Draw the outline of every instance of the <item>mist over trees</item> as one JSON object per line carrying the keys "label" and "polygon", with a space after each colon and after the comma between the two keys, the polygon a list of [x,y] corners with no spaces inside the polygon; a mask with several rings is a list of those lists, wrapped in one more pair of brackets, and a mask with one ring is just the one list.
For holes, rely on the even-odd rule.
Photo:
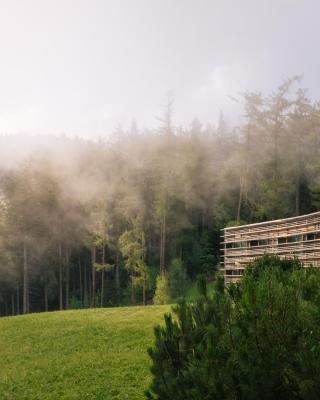
{"label": "mist over trees", "polygon": [[[197,119],[187,128],[178,128],[172,125],[170,102],[159,128],[140,132],[135,124],[128,132],[120,131],[106,141],[97,142],[65,138],[55,139],[54,145],[38,150],[14,163],[15,154],[5,154],[0,173],[0,314],[7,315],[47,310],[127,304],[146,304],[153,300],[157,277],[169,275],[170,265],[181,268],[175,275],[193,279],[202,272],[211,277],[219,265],[219,251],[220,229],[227,225],[255,222],[296,215],[318,210],[320,205],[320,104],[311,102],[305,91],[299,88],[299,78],[295,77],[286,81],[267,97],[257,93],[243,93],[245,119],[241,127],[228,126],[222,116],[217,127],[202,125]],[[10,137],[1,137],[2,149],[10,141]]]}

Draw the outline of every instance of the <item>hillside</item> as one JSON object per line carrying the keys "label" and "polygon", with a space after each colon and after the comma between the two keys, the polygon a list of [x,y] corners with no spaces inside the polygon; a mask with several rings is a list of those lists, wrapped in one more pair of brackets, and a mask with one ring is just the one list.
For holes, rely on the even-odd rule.
{"label": "hillside", "polygon": [[143,392],[148,386],[150,379],[149,369],[150,365],[146,349],[153,343],[153,326],[162,321],[162,316],[171,306],[150,306],[142,307],[79,310],[34,314],[23,316],[0,318],[0,396],[2,400],[25,399],[31,400],[64,399],[144,399]]}

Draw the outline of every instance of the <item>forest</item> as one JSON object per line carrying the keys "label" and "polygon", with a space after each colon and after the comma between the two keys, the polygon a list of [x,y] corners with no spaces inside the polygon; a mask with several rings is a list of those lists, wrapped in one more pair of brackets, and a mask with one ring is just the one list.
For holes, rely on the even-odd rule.
{"label": "forest", "polygon": [[301,76],[286,80],[270,94],[247,92],[242,94],[243,120],[241,126],[229,126],[221,112],[218,125],[203,125],[197,118],[186,128],[173,124],[174,103],[169,99],[158,127],[141,131],[134,122],[129,130],[118,129],[104,140],[92,141],[76,138],[59,137],[49,146],[36,149],[14,162],[15,150],[9,145],[11,138],[4,135],[0,137],[1,156],[0,165],[0,315],[13,315],[25,313],[73,308],[144,304],[152,303],[161,278],[171,275],[173,295],[180,295],[178,286],[186,286],[200,274],[205,274],[210,280],[221,267],[220,248],[221,229],[227,226],[298,215],[318,210],[320,206],[320,103],[311,101],[306,90],[301,88]]}

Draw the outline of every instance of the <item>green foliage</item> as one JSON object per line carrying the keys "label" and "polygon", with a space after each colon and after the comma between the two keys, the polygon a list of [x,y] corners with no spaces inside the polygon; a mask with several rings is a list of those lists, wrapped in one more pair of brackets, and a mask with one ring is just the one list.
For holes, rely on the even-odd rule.
{"label": "green foliage", "polygon": [[194,236],[192,239],[191,249],[192,249],[190,256],[187,259],[185,263],[187,267],[190,277],[194,279],[197,275],[202,274],[209,276],[214,275],[217,265],[217,259],[214,254],[215,250],[213,246],[214,244],[214,239],[208,232],[204,232],[201,236],[199,240],[194,240]]}
{"label": "green foliage", "polygon": [[176,299],[181,298],[185,296],[188,289],[189,283],[185,270],[180,259],[176,258],[171,263],[169,267],[168,279],[169,283],[170,295],[172,299]]}
{"label": "green foliage", "polygon": [[274,256],[265,256],[252,263],[241,284],[224,287],[223,279],[216,280],[214,293],[208,296],[205,284],[205,280],[201,279],[201,297],[193,304],[182,303],[174,308],[175,318],[168,314],[165,318],[165,327],[155,327],[155,345],[149,351],[152,362],[153,382],[147,394],[148,399],[168,399],[183,400],[188,399],[269,400],[274,399],[293,400],[297,399],[316,400],[320,391],[320,384],[318,379],[320,372],[320,271],[316,269],[303,269],[297,260],[282,260]]}
{"label": "green foliage", "polygon": [[260,183],[260,188],[261,192],[259,200],[259,208],[254,214],[256,218],[262,219],[267,216],[267,219],[274,219],[283,218],[291,215],[294,210],[293,207],[292,197],[295,191],[294,185],[288,180],[276,181],[272,179],[266,179]]}
{"label": "green foliage", "polygon": [[241,220],[233,220],[229,221],[226,225],[226,227],[230,227],[239,226],[247,224],[248,223],[244,220],[240,219]]}
{"label": "green foliage", "polygon": [[144,232],[141,225],[138,221],[134,221],[133,224],[132,229],[126,231],[120,236],[119,241],[119,248],[124,258],[125,262],[125,266],[128,271],[131,275],[132,293],[132,302],[134,298],[133,291],[134,290],[133,285],[137,285],[143,288],[143,299],[144,305],[146,300],[145,296],[146,294],[146,288],[149,276],[149,270],[148,266],[145,261],[146,248]]}
{"label": "green foliage", "polygon": [[[198,287],[197,282],[192,282],[185,296],[185,300],[188,302],[195,302],[200,297]],[[209,294],[212,294],[214,291],[215,282],[210,282],[205,286],[207,286],[207,290]]]}
{"label": "green foliage", "polygon": [[167,274],[162,274],[164,275],[160,275],[157,277],[155,295],[153,300],[154,304],[158,305],[169,304],[171,301],[170,291],[169,282]]}
{"label": "green foliage", "polygon": [[107,263],[94,263],[94,268],[95,266],[96,271],[100,272],[103,271],[109,271],[113,270],[114,266],[114,265]]}
{"label": "green foliage", "polygon": [[132,229],[126,231],[120,236],[119,241],[119,248],[125,260],[125,265],[128,271],[133,272],[141,273],[145,273],[146,270],[146,266],[144,262],[145,252],[145,237],[143,232],[140,226],[134,225]]}

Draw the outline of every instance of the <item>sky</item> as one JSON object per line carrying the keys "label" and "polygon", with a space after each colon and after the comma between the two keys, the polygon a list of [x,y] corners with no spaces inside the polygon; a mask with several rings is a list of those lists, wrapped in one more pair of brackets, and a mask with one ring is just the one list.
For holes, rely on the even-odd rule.
{"label": "sky", "polygon": [[320,2],[315,0],[101,0],[0,0],[0,134],[47,135],[64,135],[94,138],[109,136],[119,126],[128,130],[133,119],[137,121],[140,129],[158,127],[168,91],[174,95],[173,121],[176,126],[188,126],[195,117],[205,123],[216,123],[221,110],[231,124],[240,123],[242,114],[241,105],[232,98],[241,100],[241,93],[246,90],[270,93],[286,78],[303,73],[302,87],[308,88],[311,99],[320,99],[320,37],[318,23],[320,12]]}

